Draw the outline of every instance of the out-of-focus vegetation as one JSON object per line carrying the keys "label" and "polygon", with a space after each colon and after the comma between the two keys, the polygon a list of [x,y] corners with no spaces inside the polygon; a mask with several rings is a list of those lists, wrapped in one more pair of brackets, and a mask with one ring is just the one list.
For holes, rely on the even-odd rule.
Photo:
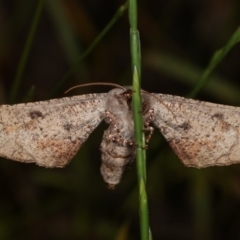
{"label": "out-of-focus vegetation", "polygon": [[[63,91],[74,85],[91,82],[112,82],[122,85],[130,85],[132,80],[129,39],[129,26],[127,12],[123,14],[96,46],[81,62],[76,70],[60,87],[56,88],[67,72],[75,65],[81,55],[92,43],[112,18],[124,1],[85,1],[69,0],[23,1],[1,0],[0,6],[0,103],[44,100],[55,97],[64,97]],[[138,199],[136,171],[134,163],[120,185],[113,191],[108,190],[100,175],[100,154],[99,147],[106,124],[103,123],[90,137],[70,164],[65,169],[44,169],[31,164],[23,164],[3,159],[0,162],[0,239],[139,239]],[[146,91],[180,95],[184,96],[191,92],[215,51],[224,45],[239,26],[240,4],[239,0],[225,1],[221,0],[195,1],[155,1],[139,1],[139,26],[142,48],[142,86]],[[185,168],[156,131],[147,150],[148,158],[148,193],[151,229],[153,234],[153,239],[190,239],[240,239],[240,165],[225,167],[214,167],[202,170]],[[236,45],[220,64],[196,98],[209,101],[240,106],[240,70],[239,66],[240,56],[240,46]],[[76,90],[71,94],[83,94],[95,92],[107,92],[110,88],[96,86]],[[23,67],[16,94],[11,93],[16,86],[16,79],[21,63]],[[28,44],[29,54],[26,54],[26,45],[35,20],[36,22],[32,37],[32,44]],[[24,48],[27,58],[25,68],[22,61]]]}

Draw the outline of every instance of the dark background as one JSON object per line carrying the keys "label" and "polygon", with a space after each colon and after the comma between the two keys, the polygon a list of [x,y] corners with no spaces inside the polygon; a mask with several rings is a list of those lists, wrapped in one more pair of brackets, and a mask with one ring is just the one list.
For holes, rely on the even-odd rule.
{"label": "dark background", "polygon": [[[139,239],[138,197],[135,163],[114,191],[108,190],[100,175],[100,154],[99,147],[106,124],[102,124],[88,139],[72,162],[64,169],[45,169],[32,164],[23,164],[3,159],[0,162],[0,239]],[[55,86],[110,20],[123,1],[85,0],[80,1],[74,0],[56,1],[46,0],[27,63],[14,103],[42,100],[64,96],[64,91],[77,84],[92,82],[111,82],[123,85],[131,85],[131,66],[129,46],[129,26],[127,11],[119,20],[91,53],[83,61],[76,72],[55,92]],[[167,1],[154,0],[150,1],[139,1],[139,28],[142,47],[142,88],[148,91],[186,96],[193,88],[214,52],[223,46],[238,27],[240,18],[240,2],[236,0],[171,0]],[[240,166],[216,167],[200,170],[185,168],[164,141],[156,130],[148,148],[148,190],[150,221],[153,239],[185,240],[190,239],[240,239]],[[10,93],[14,85],[14,80],[38,1],[26,0],[1,0],[0,8],[0,103],[10,103]],[[232,105],[240,105],[240,69],[239,65],[240,53],[240,46],[236,45],[220,64],[206,85],[196,97],[197,99]],[[112,88],[98,86],[75,90],[68,95],[108,91]],[[34,85],[36,91],[30,91]]]}

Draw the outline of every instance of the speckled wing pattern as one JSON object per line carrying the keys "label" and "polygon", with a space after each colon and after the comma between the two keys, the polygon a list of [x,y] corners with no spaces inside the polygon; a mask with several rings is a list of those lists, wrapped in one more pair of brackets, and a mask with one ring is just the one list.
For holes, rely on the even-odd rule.
{"label": "speckled wing pattern", "polygon": [[[240,144],[239,140],[240,126],[240,108],[189,99],[181,97],[161,94],[152,94],[156,97],[151,97],[150,105],[154,110],[154,114],[153,125],[161,130],[161,132],[174,151],[186,166],[201,168],[211,166],[220,165],[218,166],[240,163]],[[157,97],[159,101],[156,100]]]}
{"label": "speckled wing pattern", "polygon": [[[31,103],[0,106],[0,156],[26,163],[35,162],[38,166],[50,167],[63,167],[71,160],[94,129],[104,120],[109,126],[104,132],[100,148],[102,155],[101,173],[105,181],[112,187],[119,183],[128,165],[132,162],[136,155],[136,147],[134,137],[134,127],[131,102],[132,94],[131,88],[122,89],[117,87],[108,93],[96,94],[91,94]],[[240,162],[240,143],[239,139],[240,129],[240,108],[198,101],[181,97],[161,94],[152,94],[142,91],[143,109],[139,111],[143,114],[144,130],[149,141],[153,130],[152,126],[158,128],[172,148],[185,165],[199,168],[217,165],[228,165]]]}
{"label": "speckled wing pattern", "polygon": [[90,94],[84,95],[38,102],[12,105],[0,105],[0,156],[25,163],[34,162],[39,166],[50,167],[64,167],[70,161],[93,130],[97,127],[104,117],[106,94]]}

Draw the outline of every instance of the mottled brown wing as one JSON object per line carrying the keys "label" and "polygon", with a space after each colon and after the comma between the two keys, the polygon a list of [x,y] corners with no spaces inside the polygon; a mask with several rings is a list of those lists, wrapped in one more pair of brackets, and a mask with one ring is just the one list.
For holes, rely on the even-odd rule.
{"label": "mottled brown wing", "polygon": [[156,97],[150,97],[151,106],[154,110],[154,115],[153,124],[159,129],[174,151],[183,162],[185,165],[199,168],[217,165],[228,165],[240,162],[240,144],[239,140],[240,124],[240,108],[198,101],[175,96],[159,94],[152,94]]}
{"label": "mottled brown wing", "polygon": [[46,167],[64,167],[70,161],[93,130],[97,127],[104,117],[106,94],[89,94],[87,95],[76,96],[67,98],[55,99],[48,101],[36,102],[24,104],[10,105],[4,105],[0,106],[0,156],[22,162],[34,162],[38,165]]}

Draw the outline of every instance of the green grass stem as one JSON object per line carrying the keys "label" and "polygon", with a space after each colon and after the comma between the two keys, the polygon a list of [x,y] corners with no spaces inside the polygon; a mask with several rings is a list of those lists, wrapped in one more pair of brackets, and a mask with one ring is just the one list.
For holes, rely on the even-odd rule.
{"label": "green grass stem", "polygon": [[209,77],[213,72],[218,65],[225,57],[229,52],[236,44],[240,42],[240,26],[233,34],[229,40],[226,45],[222,46],[224,47],[215,52],[209,63],[207,68],[205,69],[198,82],[195,86],[191,92],[188,96],[190,97],[194,97],[203,87],[206,84]]}
{"label": "green grass stem", "polygon": [[27,61],[34,38],[38,24],[40,19],[44,4],[45,1],[43,0],[39,0],[35,11],[34,16],[30,29],[23,51],[17,69],[13,84],[12,83],[12,88],[10,92],[9,102],[12,103],[15,101],[16,97],[20,87],[24,70],[26,66]]}
{"label": "green grass stem", "polygon": [[133,84],[132,91],[133,89],[132,105],[134,122],[134,126],[136,143],[136,157],[138,178],[139,192],[139,200],[140,228],[141,240],[147,240],[151,239],[149,224],[148,208],[148,204],[146,186],[146,156],[145,147],[146,149],[145,140],[144,129],[142,113],[141,88],[141,61],[140,44],[140,40],[139,33],[137,29],[137,0],[129,0],[129,11],[130,33],[130,42],[132,63],[133,79]]}
{"label": "green grass stem", "polygon": [[126,11],[127,7],[127,3],[124,3],[124,4],[120,6],[112,18],[105,27],[100,33],[94,40],[91,44],[79,57],[76,62],[61,78],[57,83],[52,92],[51,95],[54,95],[61,87],[72,74],[79,68],[79,64],[92,52],[97,45],[103,38],[111,29],[117,21],[123,14]]}

